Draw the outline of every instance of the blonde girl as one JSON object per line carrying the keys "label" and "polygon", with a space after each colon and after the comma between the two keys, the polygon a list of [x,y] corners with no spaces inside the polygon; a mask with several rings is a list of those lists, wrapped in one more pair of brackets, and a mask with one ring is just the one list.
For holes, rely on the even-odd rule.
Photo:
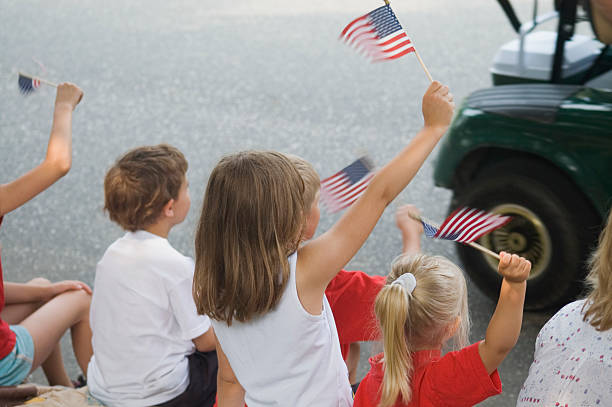
{"label": "blonde girl", "polygon": [[223,158],[210,175],[196,237],[196,267],[194,279],[194,296],[199,312],[211,317],[216,336],[219,361],[219,406],[243,406],[246,401],[250,407],[267,406],[352,406],[352,395],[346,367],[342,359],[334,320],[324,295],[327,285],[364,243],[386,207],[413,177],[448,127],[454,107],[448,88],[435,81],[425,93],[423,100],[424,127],[394,159],[377,173],[362,196],[328,232],[298,248],[308,210],[304,202],[304,184],[298,171],[286,156],[273,152],[243,152]]}
{"label": "blonde girl", "polygon": [[586,298],[568,304],[555,314],[542,328],[536,340],[534,359],[518,398],[517,406],[548,405],[612,406],[612,388],[610,380],[612,376],[612,210],[600,236],[598,246],[592,254],[589,264],[590,270],[586,279],[588,289]]}
{"label": "blonde girl", "polygon": [[[520,332],[526,283],[531,264],[523,258],[502,252],[499,267],[503,280],[497,307],[488,327],[484,340],[466,347],[469,330],[469,320],[466,283],[462,271],[446,258],[421,254],[400,256],[393,264],[385,285],[377,297],[375,304],[375,314],[380,324],[383,340],[384,352],[370,359],[371,369],[361,383],[355,399],[355,407],[454,406],[471,406],[501,392],[501,383],[496,369],[515,344]],[[461,349],[441,356],[441,349],[452,337],[455,347]]]}

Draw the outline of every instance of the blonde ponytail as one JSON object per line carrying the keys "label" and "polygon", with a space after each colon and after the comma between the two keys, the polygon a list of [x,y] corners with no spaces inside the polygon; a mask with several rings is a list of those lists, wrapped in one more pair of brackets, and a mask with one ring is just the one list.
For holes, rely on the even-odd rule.
{"label": "blonde ponytail", "polygon": [[[440,348],[453,333],[448,330],[458,327],[454,333],[455,345],[460,348],[466,345],[469,328],[469,318],[467,304],[467,287],[462,271],[450,261],[442,257],[418,254],[413,256],[404,255],[397,258],[393,263],[391,272],[387,278],[387,282],[378,295],[375,304],[375,313],[380,325],[384,350],[384,374],[378,407],[391,407],[401,398],[401,403],[408,404],[412,398],[412,377],[414,369],[412,353],[418,349],[431,349]],[[402,280],[412,280],[412,276],[408,279],[401,277],[407,273],[411,273],[415,277],[408,289]]]}
{"label": "blonde ponytail", "polygon": [[408,294],[405,288],[397,284],[391,284],[383,287],[376,300],[375,307],[375,312],[380,322],[384,349],[384,376],[379,407],[387,407],[392,406],[400,395],[404,403],[408,403],[411,398],[410,380],[413,368],[411,354],[406,341],[406,334],[405,330],[409,304]]}

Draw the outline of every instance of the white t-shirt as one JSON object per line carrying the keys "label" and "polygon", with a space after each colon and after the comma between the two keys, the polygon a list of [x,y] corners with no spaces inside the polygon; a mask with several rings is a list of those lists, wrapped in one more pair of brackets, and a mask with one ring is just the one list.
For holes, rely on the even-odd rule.
{"label": "white t-shirt", "polygon": [[208,317],[198,315],[192,295],[192,283],[194,271],[194,261],[174,249],[166,239],[144,231],[127,233],[109,247],[97,266],[90,315],[90,321],[93,332],[93,346],[94,354],[88,366],[88,386],[92,395],[109,406],[149,406],[169,401],[184,392],[189,383],[187,356],[196,351],[192,339],[205,333],[211,325]]}
{"label": "white t-shirt", "polygon": [[585,300],[579,300],[566,305],[549,320],[540,331],[536,340],[534,360],[529,370],[529,374],[518,396],[517,406],[570,406],[574,407],[582,406],[597,407],[612,406],[612,330],[600,332],[583,320],[582,308]]}
{"label": "white t-shirt", "polygon": [[222,349],[228,359],[237,379],[245,390],[245,402],[250,407],[348,407],[353,405],[352,393],[348,378],[347,368],[342,358],[335,322],[325,295],[321,315],[313,315],[307,312],[300,303],[297,292],[295,273],[297,254],[295,253],[288,258],[291,272],[288,283],[277,306],[266,314],[243,323],[234,320],[229,328],[225,322],[213,320],[214,329]]}

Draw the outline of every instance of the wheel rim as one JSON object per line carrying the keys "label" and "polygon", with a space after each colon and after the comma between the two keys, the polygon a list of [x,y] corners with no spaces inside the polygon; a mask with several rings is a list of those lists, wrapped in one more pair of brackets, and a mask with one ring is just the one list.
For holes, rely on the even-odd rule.
{"label": "wheel rim", "polygon": [[[491,212],[502,215],[512,216],[512,221],[506,225],[482,237],[478,242],[496,253],[503,251],[517,254],[529,260],[532,264],[529,279],[533,279],[542,273],[548,266],[551,260],[552,248],[550,235],[544,224],[536,214],[525,207],[514,204],[502,204],[493,208]],[[498,261],[489,255],[485,256],[488,264],[496,271],[498,266]]]}

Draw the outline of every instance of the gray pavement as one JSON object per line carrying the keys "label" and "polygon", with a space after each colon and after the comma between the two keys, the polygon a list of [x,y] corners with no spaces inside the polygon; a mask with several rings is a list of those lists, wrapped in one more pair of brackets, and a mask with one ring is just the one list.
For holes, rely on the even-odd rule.
{"label": "gray pavement", "polygon": [[[41,69],[31,58],[44,62],[49,80],[76,82],[86,93],[73,118],[74,151],[72,171],[50,190],[6,217],[0,232],[5,280],[22,282],[41,275],[53,280],[79,279],[92,284],[96,263],[107,246],[123,233],[103,215],[103,175],[115,158],[131,147],[162,142],[172,143],[184,151],[190,163],[192,209],[186,221],[170,233],[171,244],[185,253],[193,255],[193,235],[207,176],[222,154],[242,149],[265,148],[298,154],[311,161],[323,177],[352,161],[359,152],[368,151],[379,166],[391,158],[418,130],[422,122],[419,103],[428,81],[412,54],[392,63],[370,64],[336,39],[341,29],[351,19],[383,3],[375,0],[292,0],[173,1],[3,0],[0,4],[0,94],[0,182],[8,181],[29,169],[43,158],[52,116],[54,90],[45,87],[30,97],[21,97],[16,86],[18,68],[40,75]],[[496,2],[489,0],[434,0],[415,2],[396,0],[393,7],[435,78],[449,84],[458,101],[474,90],[491,85],[488,69],[497,47],[514,36]],[[549,314],[526,314],[519,343],[500,368],[505,391],[482,406],[512,406],[515,401],[532,359],[534,338]],[[393,206],[386,211],[371,237],[347,268],[385,275],[392,259],[400,251],[400,237],[394,225]],[[443,219],[452,193],[432,185],[434,153],[396,203],[416,203],[430,219]],[[482,339],[495,304],[470,284],[469,301],[473,321],[472,340]],[[423,241],[424,250],[458,261],[452,242]],[[67,335],[62,344],[72,378],[78,374]],[[370,346],[363,346],[361,374],[366,374]],[[323,215],[320,230],[326,230],[338,216]],[[525,17],[529,1],[518,0],[519,9]],[[33,380],[45,381],[39,372]]]}

